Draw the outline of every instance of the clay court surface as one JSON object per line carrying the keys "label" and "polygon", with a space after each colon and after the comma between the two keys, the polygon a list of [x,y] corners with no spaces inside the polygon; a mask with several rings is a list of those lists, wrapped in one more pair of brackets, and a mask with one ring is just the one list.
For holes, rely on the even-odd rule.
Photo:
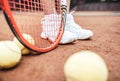
{"label": "clay court surface", "polygon": [[[76,52],[83,50],[88,50],[93,51],[99,54],[105,61],[108,67],[109,73],[108,81],[120,81],[120,16],[115,15],[109,16],[103,16],[105,15],[99,16],[86,16],[74,15],[76,22],[85,28],[88,29],[92,30],[94,32],[94,36],[89,40],[79,40],[71,44],[64,45],[60,45],[55,49],[49,52],[40,54],[38,55],[32,55],[22,56],[22,58],[19,64],[14,68],[7,70],[0,70],[0,81],[65,81],[65,79],[63,71],[63,67],[65,62],[68,58],[71,55]],[[4,27],[4,24],[3,25]]]}

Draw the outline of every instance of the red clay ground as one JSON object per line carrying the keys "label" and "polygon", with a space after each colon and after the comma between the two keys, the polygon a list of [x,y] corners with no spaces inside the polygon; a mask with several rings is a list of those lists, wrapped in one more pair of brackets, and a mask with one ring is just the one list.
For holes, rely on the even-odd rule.
{"label": "red clay ground", "polygon": [[101,56],[102,56],[106,63],[108,67],[109,71],[109,76],[108,81],[120,81],[120,38],[120,16],[84,16],[86,17],[82,16],[75,16],[76,19],[77,17],[77,23],[78,23],[85,28],[88,29],[92,30],[94,33],[94,35],[91,40],[79,40],[72,44],[64,45],[60,45],[55,49],[49,52],[38,55],[33,55],[23,56],[18,66],[12,69],[8,70],[0,70],[0,81],[65,81],[65,79],[63,71],[63,67],[65,62],[69,56],[76,52],[83,50],[88,50],[93,51],[97,53]]}

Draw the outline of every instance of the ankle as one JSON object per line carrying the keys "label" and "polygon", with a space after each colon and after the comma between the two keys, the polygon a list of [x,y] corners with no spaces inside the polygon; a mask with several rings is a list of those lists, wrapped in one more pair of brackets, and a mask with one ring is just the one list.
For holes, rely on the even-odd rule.
{"label": "ankle", "polygon": [[67,14],[67,22],[75,22],[72,14]]}

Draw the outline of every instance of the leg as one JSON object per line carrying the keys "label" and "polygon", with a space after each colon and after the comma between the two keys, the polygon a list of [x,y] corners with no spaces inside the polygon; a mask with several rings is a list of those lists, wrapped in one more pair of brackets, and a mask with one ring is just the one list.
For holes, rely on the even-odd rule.
{"label": "leg", "polygon": [[67,0],[67,13],[69,13],[70,9],[70,0]]}

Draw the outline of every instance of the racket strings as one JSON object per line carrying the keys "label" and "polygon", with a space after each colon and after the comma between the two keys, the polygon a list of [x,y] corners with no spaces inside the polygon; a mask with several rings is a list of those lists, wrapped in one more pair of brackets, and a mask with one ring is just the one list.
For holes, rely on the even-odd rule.
{"label": "racket strings", "polygon": [[41,4],[42,5],[40,2],[40,0],[9,0],[10,5],[11,9],[12,10],[17,11],[15,10],[19,11],[23,11],[34,12],[38,12],[42,10]]}

